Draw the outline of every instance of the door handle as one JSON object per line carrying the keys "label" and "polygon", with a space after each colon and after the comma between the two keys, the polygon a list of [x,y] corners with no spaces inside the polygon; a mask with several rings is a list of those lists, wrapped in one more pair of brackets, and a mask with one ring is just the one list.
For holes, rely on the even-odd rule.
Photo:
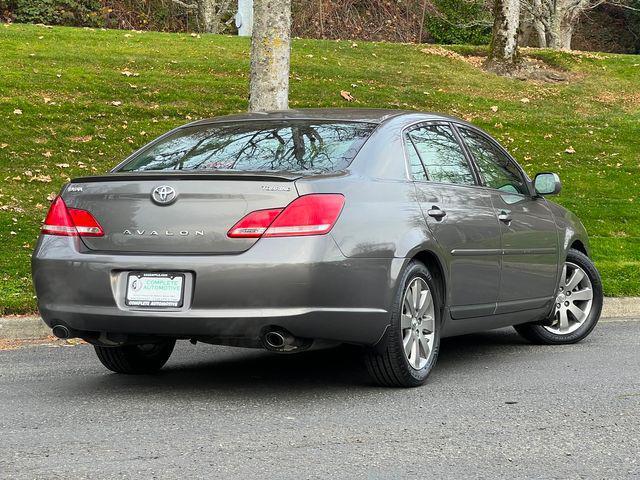
{"label": "door handle", "polygon": [[433,205],[431,209],[427,212],[428,216],[439,220],[446,216],[446,212],[435,205]]}
{"label": "door handle", "polygon": [[498,218],[499,220],[507,224],[509,224],[512,220],[512,218],[509,211],[503,210],[499,213]]}

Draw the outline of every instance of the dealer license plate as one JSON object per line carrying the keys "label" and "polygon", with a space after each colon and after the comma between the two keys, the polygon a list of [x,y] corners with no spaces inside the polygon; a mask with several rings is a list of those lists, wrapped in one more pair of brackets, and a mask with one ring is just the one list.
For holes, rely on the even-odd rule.
{"label": "dealer license plate", "polygon": [[128,274],[125,302],[126,306],[155,307],[181,307],[183,303],[185,275],[180,273],[148,272],[132,272]]}

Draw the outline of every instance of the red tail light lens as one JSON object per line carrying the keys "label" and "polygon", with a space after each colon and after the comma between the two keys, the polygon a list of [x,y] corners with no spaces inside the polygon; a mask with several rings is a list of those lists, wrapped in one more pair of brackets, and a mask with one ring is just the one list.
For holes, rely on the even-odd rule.
{"label": "red tail light lens", "polygon": [[75,227],[80,237],[81,236],[89,236],[97,237],[105,235],[102,228],[92,214],[85,210],[69,208],[68,210]]}
{"label": "red tail light lens", "polygon": [[228,237],[237,238],[281,237],[317,235],[326,234],[332,229],[340,214],[344,205],[344,196],[340,194],[312,194],[299,197],[283,209],[260,210],[250,213],[237,223],[228,233]]}
{"label": "red tail light lens", "polygon": [[286,207],[284,211],[274,220],[265,233],[264,237],[302,236],[326,234],[332,229],[340,214],[344,205],[344,196],[340,194],[313,194],[299,197]]}
{"label": "red tail light lens", "polygon": [[277,216],[281,213],[283,209],[270,209],[268,210],[259,210],[248,214],[229,230],[228,236],[232,238],[257,238],[261,237]]}
{"label": "red tail light lens", "polygon": [[44,223],[41,230],[42,234],[65,236],[104,236],[103,229],[92,215],[88,211],[79,209],[68,208],[62,198],[59,195],[52,203]]}

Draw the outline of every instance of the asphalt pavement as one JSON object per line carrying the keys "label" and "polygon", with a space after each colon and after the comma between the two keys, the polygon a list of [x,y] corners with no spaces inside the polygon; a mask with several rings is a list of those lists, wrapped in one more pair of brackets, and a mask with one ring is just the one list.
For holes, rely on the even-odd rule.
{"label": "asphalt pavement", "polygon": [[600,479],[640,478],[640,321],[601,323],[587,340],[574,346],[530,346],[509,329],[443,340],[439,361],[426,386],[405,391],[372,386],[355,346],[283,356],[265,352],[180,342],[165,369],[157,376],[121,376],[104,371],[90,346],[33,346],[0,352],[0,478],[41,479],[72,478],[223,478],[350,478],[390,479],[407,478],[573,478]]}

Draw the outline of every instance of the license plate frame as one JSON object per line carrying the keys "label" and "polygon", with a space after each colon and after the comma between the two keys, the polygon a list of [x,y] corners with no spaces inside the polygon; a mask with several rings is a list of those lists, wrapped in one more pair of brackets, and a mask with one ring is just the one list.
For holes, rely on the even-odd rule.
{"label": "license plate frame", "polygon": [[[151,309],[182,308],[184,304],[184,300],[186,277],[185,273],[173,272],[168,272],[132,271],[127,274],[127,279],[125,289],[125,305],[129,307]],[[178,281],[178,286],[164,295],[160,293],[155,296],[147,292],[142,291],[145,287],[145,283],[151,284],[156,283],[158,279],[168,279],[172,282]],[[141,285],[136,293],[133,284],[134,279],[140,281]],[[146,281],[143,279],[155,279],[156,282],[150,281]]]}

